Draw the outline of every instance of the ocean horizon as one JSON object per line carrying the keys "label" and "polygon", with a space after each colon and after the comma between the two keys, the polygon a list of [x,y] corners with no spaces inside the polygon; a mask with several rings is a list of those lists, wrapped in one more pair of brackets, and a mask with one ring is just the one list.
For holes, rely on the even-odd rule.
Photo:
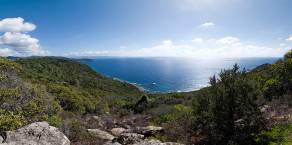
{"label": "ocean horizon", "polygon": [[197,90],[202,88],[208,86],[209,78],[214,75],[217,75],[221,70],[226,69],[232,68],[233,64],[238,64],[242,69],[244,68],[249,71],[260,65],[269,63],[270,64],[275,62],[280,59],[275,57],[263,58],[237,58],[215,59],[207,59],[185,58],[177,58],[155,57],[150,58],[126,57],[97,57],[95,58],[78,59],[80,62],[86,64],[99,73],[112,78],[116,80],[123,81],[130,83],[144,89],[151,93],[185,92]]}

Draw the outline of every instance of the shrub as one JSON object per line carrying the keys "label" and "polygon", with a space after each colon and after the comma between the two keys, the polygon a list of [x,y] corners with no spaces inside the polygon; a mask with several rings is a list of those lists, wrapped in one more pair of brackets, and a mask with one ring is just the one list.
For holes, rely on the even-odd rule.
{"label": "shrub", "polygon": [[264,131],[260,134],[258,136],[257,140],[258,144],[267,145],[267,144],[272,145],[291,145],[292,143],[292,125],[279,125],[274,127],[270,130],[266,131]]}
{"label": "shrub", "polygon": [[19,115],[20,114],[15,114],[12,112],[1,110],[0,111],[0,132],[2,132],[16,129],[23,126],[26,122],[23,116]]}
{"label": "shrub", "polygon": [[57,127],[60,127],[63,123],[63,119],[60,117],[56,115],[52,116],[50,116],[47,121],[48,121],[50,125]]}

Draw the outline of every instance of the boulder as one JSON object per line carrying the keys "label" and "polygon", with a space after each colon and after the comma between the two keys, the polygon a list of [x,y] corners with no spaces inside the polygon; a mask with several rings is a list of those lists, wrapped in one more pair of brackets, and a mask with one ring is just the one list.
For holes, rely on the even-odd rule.
{"label": "boulder", "polygon": [[111,133],[116,136],[118,136],[122,134],[123,133],[127,132],[128,130],[124,128],[113,128],[112,130],[111,128]]}
{"label": "boulder", "polygon": [[163,129],[162,127],[152,126],[148,126],[146,127],[138,127],[136,128],[136,132],[141,134],[148,135],[152,135],[156,133],[158,133],[164,130]]}
{"label": "boulder", "polygon": [[105,140],[106,140],[110,141],[114,139],[115,137],[109,133],[108,132],[97,129],[88,129],[87,131],[92,135],[100,139]]}
{"label": "boulder", "polygon": [[51,126],[46,122],[36,122],[31,124],[16,130],[17,131],[7,131],[6,133],[6,137],[3,142],[3,145],[70,145],[70,142],[66,136],[56,128],[52,126]]}
{"label": "boulder", "polygon": [[125,145],[132,144],[140,142],[144,139],[144,135],[139,134],[135,133],[123,133],[117,138],[117,142],[119,142],[121,144]]}
{"label": "boulder", "polygon": [[2,136],[0,136],[0,142],[1,144],[4,140]]}

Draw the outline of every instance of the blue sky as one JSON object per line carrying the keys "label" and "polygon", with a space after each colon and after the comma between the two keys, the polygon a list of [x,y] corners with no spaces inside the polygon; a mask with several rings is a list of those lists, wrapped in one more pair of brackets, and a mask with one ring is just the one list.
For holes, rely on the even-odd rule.
{"label": "blue sky", "polygon": [[0,55],[15,55],[19,56],[40,55],[75,56],[137,56],[196,57],[277,57],[283,55],[287,50],[291,49],[292,43],[292,0],[186,0],[0,0]]}

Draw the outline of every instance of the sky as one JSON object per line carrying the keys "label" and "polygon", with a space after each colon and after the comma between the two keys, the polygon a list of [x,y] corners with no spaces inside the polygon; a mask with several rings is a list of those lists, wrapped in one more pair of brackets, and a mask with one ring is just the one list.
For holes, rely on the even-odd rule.
{"label": "sky", "polygon": [[207,58],[256,57],[279,57],[292,48],[292,0],[286,0],[168,0],[0,0],[0,56],[23,56],[42,55],[76,57],[110,56],[129,57],[184,57]]}

